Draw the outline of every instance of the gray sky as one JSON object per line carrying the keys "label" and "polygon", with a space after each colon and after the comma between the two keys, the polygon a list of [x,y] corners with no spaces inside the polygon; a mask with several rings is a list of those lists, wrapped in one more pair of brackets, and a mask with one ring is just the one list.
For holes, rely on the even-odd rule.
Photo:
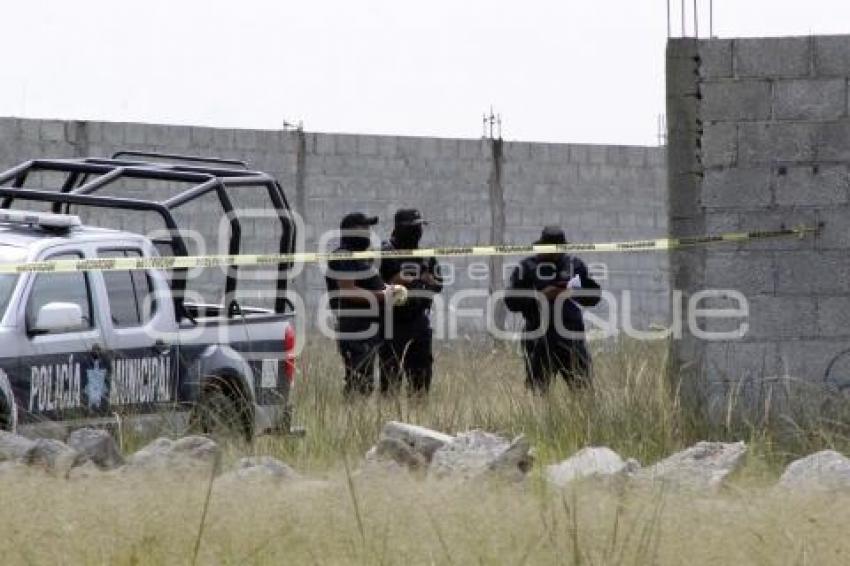
{"label": "gray sky", "polygon": [[[667,32],[665,0],[361,0],[142,0],[3,0],[3,28],[0,38],[0,115],[172,123],[278,129],[284,120],[302,120],[308,131],[467,137],[481,136],[481,115],[492,105],[503,117],[505,139],[564,142],[656,144],[657,116],[664,110],[664,50]],[[850,32],[850,3],[846,0],[715,0],[715,36],[728,37]],[[707,33],[708,0],[699,0],[702,5],[700,35]],[[677,34],[680,0],[673,0]]]}

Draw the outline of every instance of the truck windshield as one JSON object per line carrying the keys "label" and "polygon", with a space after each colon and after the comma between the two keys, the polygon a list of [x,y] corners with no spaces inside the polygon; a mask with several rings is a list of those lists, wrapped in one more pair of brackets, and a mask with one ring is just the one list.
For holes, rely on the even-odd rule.
{"label": "truck windshield", "polygon": [[[8,274],[0,273],[0,319],[5,314],[9,301],[14,290],[18,279],[18,274]],[[0,246],[0,264],[5,264],[26,261],[26,253],[24,249],[5,246]]]}

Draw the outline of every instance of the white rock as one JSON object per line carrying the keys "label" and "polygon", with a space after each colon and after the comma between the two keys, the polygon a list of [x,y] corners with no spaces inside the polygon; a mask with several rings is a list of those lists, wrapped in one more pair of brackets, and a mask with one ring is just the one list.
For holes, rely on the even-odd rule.
{"label": "white rock", "polygon": [[783,488],[809,490],[821,490],[850,489],[850,459],[833,450],[825,450],[794,461],[788,465],[781,477],[778,485]]}
{"label": "white rock", "polygon": [[86,456],[100,468],[104,470],[116,469],[125,463],[111,434],[101,429],[83,428],[72,432],[68,441],[69,446]]}
{"label": "white rock", "polygon": [[392,439],[397,440],[407,445],[414,452],[423,456],[429,462],[436,451],[443,446],[453,440],[452,436],[423,427],[394,421],[389,421],[384,427],[381,434],[381,438]]}
{"label": "white rock", "polygon": [[4,431],[0,431],[0,461],[9,460],[15,461],[24,457],[27,452],[31,449],[35,442],[30,439],[17,434]]}
{"label": "white rock", "polygon": [[87,457],[61,442],[53,439],[37,439],[19,461],[29,466],[39,467],[50,473],[60,476],[66,477],[73,467],[81,465],[87,461]]}
{"label": "white rock", "polygon": [[701,442],[689,448],[674,454],[658,463],[642,470],[636,474],[636,479],[666,482],[681,487],[697,489],[714,489],[720,487],[725,479],[742,465],[747,451],[746,445],[743,441],[735,443]]}
{"label": "white rock", "polygon": [[580,450],[569,458],[557,464],[547,466],[545,472],[547,480],[552,484],[558,487],[564,487],[572,481],[588,478],[606,478],[629,475],[635,473],[640,465],[634,460],[624,461],[619,454],[606,447],[587,447]]}
{"label": "white rock", "polygon": [[488,464],[488,471],[498,474],[507,479],[511,479],[515,481],[521,481],[531,469],[533,465],[533,457],[531,447],[527,439],[522,435],[513,440],[508,447],[494,460]]}
{"label": "white rock", "polygon": [[208,438],[200,436],[190,436],[181,438],[176,441],[162,437],[155,440],[129,457],[127,461],[127,467],[138,469],[202,469],[209,470],[214,466],[220,454],[219,448],[215,442]]}
{"label": "white rock", "polygon": [[450,442],[446,444],[435,452],[429,468],[429,476],[437,478],[456,477],[467,479],[479,476],[488,472],[506,473],[514,479],[522,478],[530,468],[532,460],[529,443],[522,436],[511,442],[501,436],[477,430],[467,432],[460,433]]}
{"label": "white rock", "polygon": [[436,451],[454,439],[450,436],[424,427],[393,421],[389,421],[383,428],[376,445],[367,452],[366,457],[367,464],[376,464],[391,462],[408,469],[421,469],[427,467]]}
{"label": "white rock", "polygon": [[228,473],[241,480],[273,480],[277,481],[292,480],[296,480],[301,477],[289,466],[276,458],[265,456],[259,457],[248,457],[240,459],[237,463],[234,471]]}

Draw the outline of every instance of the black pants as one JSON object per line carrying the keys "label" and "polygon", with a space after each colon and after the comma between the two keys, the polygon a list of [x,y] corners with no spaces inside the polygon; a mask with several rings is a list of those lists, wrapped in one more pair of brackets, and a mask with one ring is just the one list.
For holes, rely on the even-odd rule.
{"label": "black pants", "polygon": [[429,318],[424,314],[410,321],[395,321],[391,329],[391,335],[385,338],[380,350],[380,391],[385,394],[397,394],[406,375],[408,384],[408,394],[413,395],[427,394],[431,385],[433,360],[432,351],[432,331]]}
{"label": "black pants", "polygon": [[338,340],[338,347],[343,360],[345,371],[344,394],[348,397],[355,395],[369,396],[374,388],[374,378],[373,374],[375,364],[381,344],[380,337],[360,340]]}
{"label": "black pants", "polygon": [[553,375],[560,374],[572,389],[589,386],[591,379],[591,357],[583,340],[568,340],[554,336],[545,336],[540,338],[523,342],[526,372],[527,377],[526,384],[529,388],[537,392],[544,392],[548,389]]}

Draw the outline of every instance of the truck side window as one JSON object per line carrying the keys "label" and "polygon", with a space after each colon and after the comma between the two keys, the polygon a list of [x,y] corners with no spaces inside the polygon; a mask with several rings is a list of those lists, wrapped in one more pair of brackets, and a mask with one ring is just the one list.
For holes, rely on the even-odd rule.
{"label": "truck side window", "polygon": [[[83,330],[94,328],[94,322],[91,303],[91,297],[88,276],[84,273],[50,273],[37,275],[31,290],[26,310],[26,321],[28,329],[34,327],[39,310],[45,305],[55,302],[73,303],[80,306],[83,316]],[[78,254],[63,254],[47,258],[51,260],[78,259],[82,257]]]}
{"label": "truck side window", "polygon": [[[139,326],[148,322],[153,315],[155,306],[152,282],[147,274],[143,271],[104,271],[103,276],[113,324],[117,327],[128,327]],[[99,250],[99,256],[104,258],[125,257],[141,257],[141,253],[137,250],[120,250]]]}

